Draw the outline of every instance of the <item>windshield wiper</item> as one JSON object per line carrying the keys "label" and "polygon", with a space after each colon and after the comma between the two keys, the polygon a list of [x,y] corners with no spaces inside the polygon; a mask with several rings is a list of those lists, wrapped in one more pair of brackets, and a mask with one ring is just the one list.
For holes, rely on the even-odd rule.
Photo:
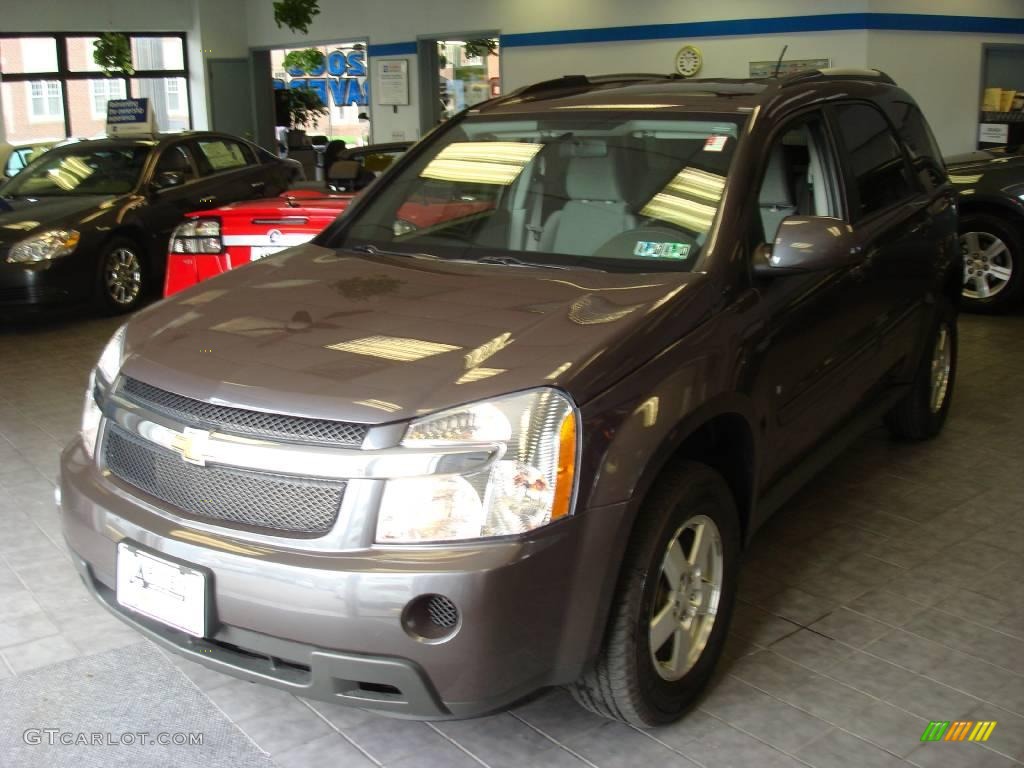
{"label": "windshield wiper", "polygon": [[529,267],[533,267],[557,269],[571,269],[566,265],[526,261],[514,256],[506,255],[490,255],[486,256],[482,256],[476,259],[468,259],[464,261],[486,264],[494,264],[506,266]]}
{"label": "windshield wiper", "polygon": [[374,255],[394,256],[416,258],[434,260],[442,260],[437,256],[429,253],[421,252],[405,252],[382,249],[375,245],[362,245],[350,246],[348,250]]}

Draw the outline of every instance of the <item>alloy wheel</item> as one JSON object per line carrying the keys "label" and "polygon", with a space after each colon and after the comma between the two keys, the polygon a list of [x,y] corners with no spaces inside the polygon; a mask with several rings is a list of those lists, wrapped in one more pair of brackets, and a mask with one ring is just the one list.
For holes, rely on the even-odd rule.
{"label": "alloy wheel", "polygon": [[964,276],[963,297],[970,299],[989,299],[1000,293],[1009,283],[1013,269],[1013,259],[1009,248],[999,237],[987,232],[966,232],[961,235],[960,240],[964,263]]}
{"label": "alloy wheel", "polygon": [[684,522],[671,538],[662,560],[649,623],[649,643],[651,660],[659,676],[666,681],[677,681],[692,669],[705,649],[717,616],[721,596],[724,571],[724,559],[721,535],[715,522],[707,516],[697,515]]}
{"label": "alloy wheel", "polygon": [[952,365],[952,353],[951,336],[948,326],[943,323],[939,328],[933,352],[930,371],[930,394],[929,405],[932,413],[937,413],[942,409],[947,396]]}
{"label": "alloy wheel", "polygon": [[134,251],[126,247],[119,247],[112,250],[107,256],[104,275],[106,288],[110,299],[119,306],[127,306],[132,304],[139,296],[142,286],[142,268],[138,257]]}

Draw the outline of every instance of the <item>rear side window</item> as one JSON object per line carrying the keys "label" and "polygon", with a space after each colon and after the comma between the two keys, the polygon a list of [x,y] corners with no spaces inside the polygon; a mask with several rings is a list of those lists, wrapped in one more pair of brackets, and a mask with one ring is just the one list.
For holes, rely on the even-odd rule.
{"label": "rear side window", "polygon": [[194,142],[198,149],[198,159],[204,175],[232,170],[241,168],[252,162],[251,156],[241,144],[231,140],[216,138],[218,139],[201,139]]}
{"label": "rear side window", "polygon": [[893,117],[899,134],[909,151],[912,165],[916,174],[926,189],[931,191],[943,185],[946,179],[946,172],[939,148],[929,127],[918,107],[908,102],[896,102],[893,106]]}
{"label": "rear side window", "polygon": [[855,221],[898,204],[914,194],[915,188],[906,166],[905,160],[896,138],[882,114],[872,106],[860,104],[838,106],[839,129],[848,159],[848,166],[853,177],[850,181],[856,190],[857,204],[853,212]]}

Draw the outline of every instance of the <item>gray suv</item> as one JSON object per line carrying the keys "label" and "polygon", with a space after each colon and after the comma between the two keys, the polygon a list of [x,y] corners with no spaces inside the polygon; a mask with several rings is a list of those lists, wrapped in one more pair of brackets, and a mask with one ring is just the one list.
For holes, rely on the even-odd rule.
{"label": "gray suv", "polygon": [[896,437],[919,440],[937,435],[949,410],[956,366],[956,303],[962,281],[955,201],[928,127],[910,96],[876,71],[810,71],[779,79],[686,81],[664,76],[568,77],[528,87],[457,115],[413,148],[315,241],[223,275],[139,313],[112,338],[90,376],[81,432],[61,458],[63,531],[86,586],[109,610],[156,642],[214,669],[299,694],[407,717],[463,718],[501,708],[544,686],[568,684],[584,707],[642,726],[675,720],[709,678],[728,631],[742,549],[769,514],[864,427],[883,417]]}

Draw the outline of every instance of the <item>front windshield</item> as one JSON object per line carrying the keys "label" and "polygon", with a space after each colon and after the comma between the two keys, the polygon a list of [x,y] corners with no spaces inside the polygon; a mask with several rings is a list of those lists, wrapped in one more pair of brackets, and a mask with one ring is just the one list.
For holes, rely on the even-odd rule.
{"label": "front windshield", "polygon": [[2,191],[3,195],[32,197],[94,195],[116,195],[128,193],[136,187],[150,148],[141,144],[119,147],[89,148],[77,146],[49,151],[7,183]]}
{"label": "front windshield", "polygon": [[429,254],[442,258],[576,265],[608,270],[690,270],[700,254],[716,217],[742,125],[742,117],[695,116],[669,117],[608,112],[563,114],[497,119],[471,116],[443,132],[413,163],[388,180],[387,186],[346,226],[344,241],[329,243],[336,247],[373,246],[379,250]]}

